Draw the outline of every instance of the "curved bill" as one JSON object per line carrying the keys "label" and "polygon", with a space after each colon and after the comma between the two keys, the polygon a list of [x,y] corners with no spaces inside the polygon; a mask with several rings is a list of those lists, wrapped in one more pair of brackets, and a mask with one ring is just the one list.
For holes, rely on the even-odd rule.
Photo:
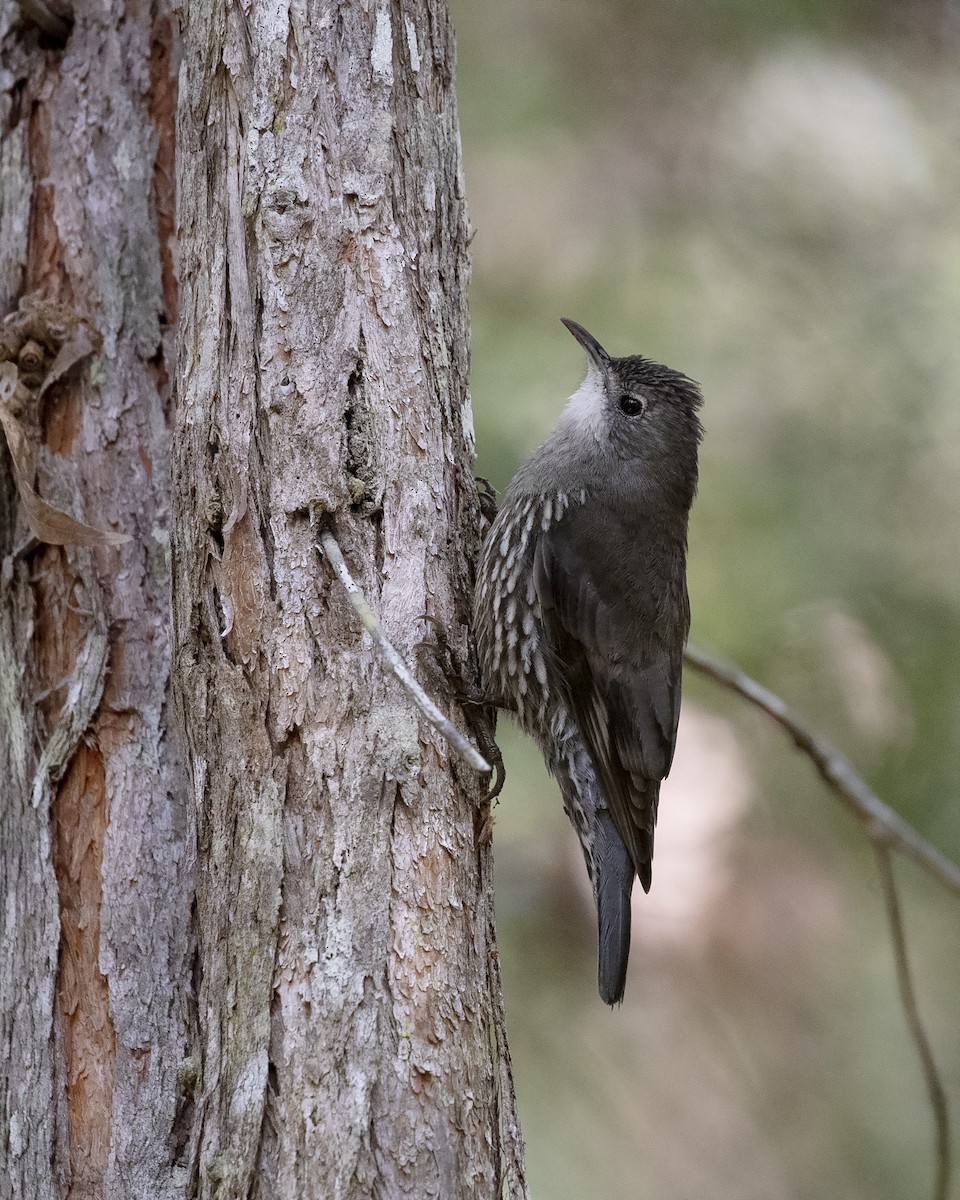
{"label": "curved bill", "polygon": [[568,318],[560,318],[563,324],[581,345],[597,368],[604,374],[611,358],[597,340],[580,324]]}

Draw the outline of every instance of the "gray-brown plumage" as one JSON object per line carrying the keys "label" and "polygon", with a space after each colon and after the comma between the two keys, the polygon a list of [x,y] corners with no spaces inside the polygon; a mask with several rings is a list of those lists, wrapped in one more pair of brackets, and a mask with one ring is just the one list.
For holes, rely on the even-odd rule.
{"label": "gray-brown plumage", "polygon": [[630,897],[635,875],[649,891],[659,788],[672,763],[679,714],[682,653],[690,622],[685,565],[688,512],[696,490],[701,398],[698,386],[682,374],[638,356],[612,358],[584,328],[566,319],[564,323],[590,357],[587,378],[565,407],[554,432],[515,476],[483,547],[476,592],[476,629],[486,693],[535,737],[561,789],[565,810],[578,832],[598,910],[600,994],[609,1005],[622,1001],[630,940]]}

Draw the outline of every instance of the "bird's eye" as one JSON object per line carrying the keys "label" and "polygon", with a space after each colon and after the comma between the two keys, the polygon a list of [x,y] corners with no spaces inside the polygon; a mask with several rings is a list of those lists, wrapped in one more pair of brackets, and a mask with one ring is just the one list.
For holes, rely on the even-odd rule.
{"label": "bird's eye", "polygon": [[647,401],[642,396],[625,393],[621,396],[619,404],[621,411],[626,415],[631,417],[643,415],[647,407]]}

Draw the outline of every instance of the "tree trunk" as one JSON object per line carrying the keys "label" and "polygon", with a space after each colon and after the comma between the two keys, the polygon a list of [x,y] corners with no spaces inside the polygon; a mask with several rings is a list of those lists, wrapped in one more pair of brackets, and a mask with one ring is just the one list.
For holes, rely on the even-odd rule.
{"label": "tree trunk", "polygon": [[[179,301],[176,436],[170,436],[171,329],[177,324],[172,212],[175,91],[167,14],[109,0],[41,33],[9,0],[0,0],[2,130],[0,152],[0,402],[9,453],[0,445],[0,787],[0,866],[7,917],[0,962],[0,1031],[4,1056],[0,1197],[482,1197],[526,1195],[502,1020],[487,850],[475,846],[481,779],[456,763],[389,673],[316,545],[320,528],[332,530],[390,637],[408,660],[441,629],[457,664],[469,664],[469,598],[478,524],[467,372],[467,231],[454,100],[452,32],[440,1],[285,10],[260,3],[187,5],[178,113]],[[89,527],[131,535],[123,545]]]}
{"label": "tree trunk", "polygon": [[8,2],[1,8],[3,135],[0,151],[0,288],[2,295],[1,364],[12,384],[5,411],[35,449],[35,475],[44,499],[77,519],[133,535],[125,545],[49,545],[32,538],[12,483],[11,459],[4,447],[0,590],[0,770],[3,795],[0,862],[6,917],[0,964],[0,1041],[4,1060],[0,1195],[14,1197],[181,1196],[172,1144],[185,1039],[192,840],[183,776],[167,727],[171,650],[168,553],[169,370],[167,337],[175,302],[168,241],[172,226],[173,91],[170,79],[170,32],[167,20],[115,3],[80,12],[65,43],[43,35]]}
{"label": "tree trunk", "polygon": [[497,1191],[498,1155],[486,911],[473,830],[480,780],[453,769],[446,746],[420,722],[316,550],[318,526],[331,525],[389,636],[409,658],[433,617],[465,659],[470,566],[478,524],[467,394],[466,223],[453,96],[451,34],[445,15],[423,3],[377,10],[357,2],[294,16],[263,4],[246,12],[197,4],[188,9],[180,112],[181,396],[177,435],[176,616],[181,693],[198,818],[197,941],[203,1028],[199,1036],[201,1194],[246,1194],[255,1178],[266,1195],[491,1197]]}

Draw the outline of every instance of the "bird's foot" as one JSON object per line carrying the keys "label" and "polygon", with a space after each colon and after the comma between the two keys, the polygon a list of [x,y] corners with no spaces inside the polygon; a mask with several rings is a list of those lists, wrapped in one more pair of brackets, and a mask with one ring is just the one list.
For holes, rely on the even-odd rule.
{"label": "bird's foot", "polygon": [[488,527],[493,524],[497,516],[498,508],[496,491],[487,479],[477,476],[475,477],[481,514],[486,522]]}
{"label": "bird's foot", "polygon": [[502,756],[494,738],[497,703],[487,695],[469,678],[459,657],[450,645],[445,628],[436,618],[424,613],[420,619],[431,628],[432,636],[417,643],[415,649],[420,667],[434,691],[454,699],[468,715],[468,721],[481,753],[493,767],[493,781],[479,803],[475,825],[478,846],[486,845],[492,838],[494,803],[502,791],[505,781],[505,769]]}

